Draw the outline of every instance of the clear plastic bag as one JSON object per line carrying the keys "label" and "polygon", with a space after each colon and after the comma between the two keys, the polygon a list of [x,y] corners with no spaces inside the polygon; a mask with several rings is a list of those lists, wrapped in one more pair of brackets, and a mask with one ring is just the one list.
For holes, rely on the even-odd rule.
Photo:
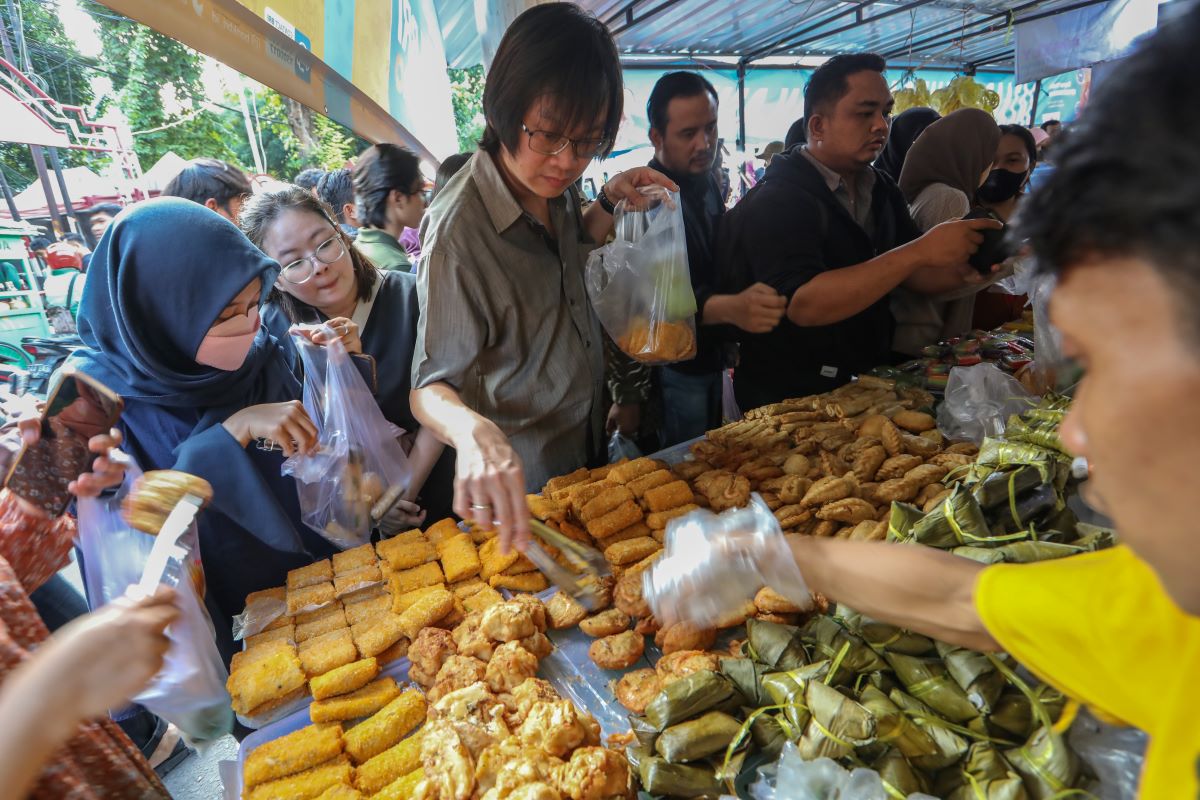
{"label": "clear plastic bag", "polygon": [[[849,771],[827,757],[805,762],[794,742],[787,742],[778,760],[759,768],[759,779],[749,786],[750,796],[755,800],[890,800],[890,796],[878,772],[863,767]],[[935,799],[918,793],[908,795],[908,800]]]}
{"label": "clear plastic bag", "polygon": [[613,241],[590,253],[586,269],[586,283],[590,299],[603,326],[621,350],[639,362],[650,364],[664,364],[692,359],[696,352],[696,332],[694,318],[697,308],[690,278],[681,205],[678,195],[658,186],[648,186],[640,190],[647,198],[647,208],[638,210],[627,207],[624,201],[618,203],[615,214],[616,235]]}
{"label": "clear plastic bag", "polygon": [[748,507],[727,510],[719,515],[705,510],[695,511],[669,522],[664,542],[665,552],[652,568],[643,573],[644,595],[657,618],[692,622],[701,627],[714,627],[718,621],[739,609],[764,586],[768,586],[803,609],[811,608],[813,601],[776,518],[759,496],[754,494]]}
{"label": "clear plastic bag", "polygon": [[998,438],[1003,434],[1008,419],[1011,415],[1029,409],[1035,397],[1017,380],[990,363],[983,363],[968,367],[957,367],[951,370],[945,393],[945,397],[937,412],[938,427],[945,436],[951,439],[972,441],[980,444],[985,437]]}
{"label": "clear plastic bag", "polygon": [[1144,732],[1133,728],[1118,727],[1100,722],[1084,708],[1079,714],[1068,735],[1069,744],[1088,765],[1097,777],[1097,785],[1090,790],[1100,800],[1125,800],[1136,796],[1148,738]]}
{"label": "clear plastic bag", "polygon": [[[203,572],[200,560],[198,534],[194,523],[180,539],[180,557],[171,558],[157,576],[144,574],[156,538],[130,527],[120,515],[120,495],[106,499],[81,498],[78,502],[78,533],[88,600],[93,609],[118,598],[141,583],[173,585],[181,616],[166,629],[170,644],[162,668],[148,687],[132,700],[177,726],[191,745],[204,745],[232,732],[234,719],[226,686],[228,674],[215,643],[215,631],[203,603]],[[132,485],[136,470],[127,476],[126,486]]]}
{"label": "clear plastic bag", "polygon": [[613,433],[609,441],[608,448],[608,455],[609,463],[615,463],[624,459],[632,460],[641,457],[642,453],[634,441],[617,431]]}
{"label": "clear plastic bag", "polygon": [[407,457],[398,438],[398,430],[385,419],[367,385],[344,346],[330,330],[332,340],[328,346],[314,345],[301,335],[292,334],[304,368],[305,380],[303,402],[319,431],[318,450],[310,455],[300,453],[284,462],[282,473],[296,478],[303,521],[338,547],[349,548],[369,542],[372,530],[400,498],[410,482]]}

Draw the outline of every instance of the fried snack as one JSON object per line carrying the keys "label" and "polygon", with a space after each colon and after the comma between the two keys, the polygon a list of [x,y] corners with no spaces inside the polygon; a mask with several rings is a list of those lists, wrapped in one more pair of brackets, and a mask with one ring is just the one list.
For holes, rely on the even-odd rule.
{"label": "fried snack", "polygon": [[932,456],[927,463],[933,465],[943,466],[950,470],[971,465],[975,460],[974,456],[956,453],[945,452]]}
{"label": "fried snack", "polygon": [[614,694],[621,705],[634,714],[642,714],[650,701],[654,699],[663,688],[662,683],[654,669],[647,668],[632,671],[624,675],[614,686]]}
{"label": "fried snack", "polygon": [[409,800],[419,796],[421,784],[425,781],[426,776],[423,768],[418,767],[406,775],[394,781],[379,792],[371,796],[373,800]]}
{"label": "fried snack", "polygon": [[743,625],[747,619],[757,613],[757,609],[752,601],[747,601],[739,608],[734,610],[719,618],[715,624],[718,629],[723,630]]}
{"label": "fried snack", "polygon": [[947,467],[936,464],[924,464],[907,471],[904,476],[905,480],[915,484],[919,489],[940,482],[948,471]]}
{"label": "fried snack", "polygon": [[876,435],[880,438],[886,450],[891,457],[905,453],[904,442],[900,430],[889,418],[879,425],[879,431]]}
{"label": "fried snack", "polygon": [[783,614],[775,613],[761,612],[754,617],[758,620],[784,625],[796,625],[800,618],[798,614]]}
{"label": "fried snack", "polygon": [[581,467],[573,472],[563,476],[552,478],[547,482],[544,488],[544,494],[551,494],[556,491],[583,482],[589,481],[591,477],[590,471],[586,468]]}
{"label": "fried snack", "polygon": [[292,775],[304,770],[313,764],[319,764],[335,758],[342,753],[342,726],[338,724],[328,725],[310,725],[274,740],[266,742],[253,750],[246,757],[243,772],[243,785],[248,789],[263,783]]}
{"label": "fried snack", "polygon": [[382,574],[378,564],[372,563],[334,576],[334,583],[335,595],[339,598],[346,596],[375,584],[382,582]]}
{"label": "fried snack", "polygon": [[486,586],[481,590],[463,599],[463,605],[468,614],[472,612],[481,612],[497,604],[504,602],[504,598],[500,593],[490,586]]}
{"label": "fried snack", "polygon": [[470,536],[464,533],[459,533],[445,538],[436,545],[437,550],[447,582],[456,582],[477,575],[481,569],[481,564],[476,547]]}
{"label": "fried snack", "polygon": [[122,516],[129,525],[152,536],[156,536],[179,501],[189,493],[201,499],[201,507],[207,506],[212,501],[213,493],[211,485],[202,478],[176,470],[155,470],[146,472],[136,480],[133,489],[122,502]]}
{"label": "fried snack", "polygon": [[354,643],[362,657],[382,657],[382,653],[404,637],[404,632],[400,624],[400,616],[391,612],[386,612],[378,616],[352,627],[351,632]]}
{"label": "fried snack", "polygon": [[814,513],[811,508],[806,508],[798,504],[781,506],[773,512],[781,527],[786,530],[791,530],[808,521],[813,518]]}
{"label": "fried snack", "polygon": [[306,586],[302,588],[288,590],[288,613],[294,616],[319,609],[335,601],[336,597],[332,582],[325,582]]}
{"label": "fried snack", "polygon": [[348,602],[344,604],[344,611],[348,625],[353,626],[374,618],[391,610],[393,603],[390,593],[385,593],[380,595],[355,602]]}
{"label": "fried snack", "polygon": [[456,582],[447,585],[446,588],[454,594],[456,598],[464,599],[487,588],[487,584],[477,577],[473,577]]}
{"label": "fried snack", "polygon": [[626,503],[634,501],[634,494],[624,485],[610,485],[581,506],[578,512],[579,520],[586,524],[605,515]]}
{"label": "fried snack", "polygon": [[825,504],[816,513],[817,518],[824,520],[831,520],[853,525],[868,520],[873,520],[878,513],[874,505],[864,500],[852,497]]}
{"label": "fried snack", "polygon": [[[226,685],[230,695],[235,712],[245,715],[266,703],[283,697],[305,687],[306,677],[295,647],[288,642],[275,641],[255,649],[254,657],[246,659],[239,664],[236,656]],[[249,653],[242,653],[237,656],[247,656]]]}
{"label": "fried snack", "polygon": [[365,544],[342,552],[337,553],[332,556],[332,568],[335,576],[349,572],[362,567],[377,564],[378,558],[374,545]]}
{"label": "fried snack", "polygon": [[314,700],[319,701],[342,695],[346,695],[365,686],[377,676],[380,670],[377,658],[372,657],[352,662],[310,679],[309,687]]}
{"label": "fried snack", "polygon": [[352,782],[352,768],[348,759],[342,755],[294,775],[258,785],[244,796],[248,800],[278,800],[278,798],[295,798],[299,800],[317,798],[329,788],[339,785],[351,786]]}
{"label": "fried snack", "polygon": [[421,630],[444,618],[454,610],[454,596],[444,589],[438,589],[420,598],[407,609],[399,615],[397,624],[404,636],[411,640],[415,638]]}
{"label": "fried snack", "polygon": [[627,574],[618,579],[614,591],[614,603],[616,607],[626,614],[633,618],[642,618],[650,616],[650,607],[644,598],[643,589],[643,584],[640,574]]}
{"label": "fried snack", "polygon": [[920,433],[936,428],[937,422],[930,414],[909,410],[896,411],[890,420],[897,426],[912,433]]}
{"label": "fried snack", "polygon": [[805,507],[821,506],[851,496],[851,485],[845,480],[839,477],[829,476],[816,481],[806,493],[800,504]]}
{"label": "fried snack", "polygon": [[530,572],[517,575],[494,575],[489,580],[489,584],[496,589],[507,589],[512,592],[538,593],[549,588],[549,583],[545,576],[538,572]]}
{"label": "fried snack", "polygon": [[418,538],[403,535],[381,541],[376,546],[379,555],[393,571],[407,570],[437,560],[437,551],[434,545],[423,537]]}
{"label": "fried snack", "polygon": [[600,727],[590,715],[582,714],[567,700],[539,702],[532,707],[517,733],[524,745],[553,757],[561,758],[580,746],[600,743]]}
{"label": "fried snack", "polygon": [[626,484],[635,479],[649,474],[663,468],[662,463],[647,457],[641,457],[615,467],[606,475],[609,481],[620,484]]}
{"label": "fried snack", "polygon": [[530,515],[544,522],[560,522],[566,520],[567,507],[546,496],[534,494],[528,494],[526,500]]}
{"label": "fried snack", "polygon": [[449,657],[457,654],[457,647],[451,633],[439,628],[427,628],[420,631],[412,641],[409,651],[409,656],[412,666],[430,676],[435,676]]}
{"label": "fried snack", "polygon": [[874,480],[878,470],[887,459],[887,451],[881,446],[872,446],[859,451],[854,457],[851,470],[860,483],[866,483]]}
{"label": "fried snack", "polygon": [[330,722],[351,720],[370,716],[400,695],[400,690],[392,676],[383,676],[350,693],[322,700],[315,700],[309,708],[310,718],[315,722]]}
{"label": "fried snack", "polygon": [[355,770],[355,782],[359,790],[370,795],[375,795],[410,773],[419,770],[421,765],[422,732],[418,731],[396,745],[368,760]]}
{"label": "fried snack", "polygon": [[367,720],[347,731],[344,737],[346,751],[357,765],[362,763],[392,747],[424,721],[427,708],[425,697],[417,690],[411,689],[404,692]]}
{"label": "fried snack", "polygon": [[676,508],[661,512],[655,512],[648,515],[646,519],[646,525],[654,531],[661,531],[665,529],[670,521],[696,510],[700,507],[695,504],[687,504]]}
{"label": "fried snack", "polygon": [[718,513],[727,509],[745,506],[749,502],[750,488],[749,480],[745,476],[737,475],[728,475],[719,477],[709,484],[709,488],[703,492],[707,499],[712,510]]}
{"label": "fried snack", "polygon": [[626,485],[635,498],[641,500],[647,491],[677,481],[676,475],[667,469],[659,469],[629,481]]}
{"label": "fried snack", "polygon": [[755,595],[754,602],[759,612],[780,614],[789,613],[799,613],[802,609],[769,587],[764,587]]}
{"label": "fried snack", "polygon": [[623,566],[639,561],[661,549],[661,545],[651,537],[641,537],[612,544],[604,550],[604,557],[611,564]]}
{"label": "fried snack", "polygon": [[534,571],[538,568],[525,555],[519,554],[517,559],[507,568],[501,574],[506,575],[516,575]]}
{"label": "fried snack", "polygon": [[703,651],[713,646],[716,636],[716,629],[701,629],[689,623],[677,623],[659,632],[655,638],[664,655],[682,651]]}
{"label": "fried snack", "polygon": [[286,607],[287,591],[286,587],[275,587],[269,589],[253,592],[246,596],[245,610],[246,616],[271,616],[273,621],[262,630],[269,631],[293,622],[286,614]]}
{"label": "fried snack", "polygon": [[389,578],[389,584],[394,595],[398,597],[415,589],[445,583],[445,578],[440,565],[435,561],[414,568],[395,572]]}
{"label": "fried snack", "polygon": [[333,669],[350,663],[358,659],[359,655],[349,628],[342,627],[309,639],[298,644],[298,655],[306,674],[310,677],[323,674]]}
{"label": "fried snack", "polygon": [[363,800],[364,796],[355,788],[342,784],[337,784],[330,787],[317,797],[316,800]]}
{"label": "fried snack", "polygon": [[563,797],[572,800],[602,800],[602,798],[621,797],[627,792],[630,779],[630,765],[625,755],[616,750],[594,746],[577,748],[572,754],[567,764],[557,766],[553,774],[553,786]]}
{"label": "fried snack", "polygon": [[653,535],[653,531],[642,521],[628,527],[608,537],[598,540],[594,540],[589,536],[589,545],[593,542],[602,551],[616,543]]}
{"label": "fried snack", "polygon": [[287,574],[287,588],[289,592],[311,586],[332,581],[333,577],[333,569],[329,559],[323,559],[307,566],[291,570]]}
{"label": "fried snack", "polygon": [[451,537],[462,533],[457,521],[452,518],[444,518],[434,523],[427,528],[424,533],[426,539],[435,546],[444,540]]}
{"label": "fried snack", "polygon": [[295,644],[296,626],[290,622],[284,626],[255,635],[250,636],[245,639],[245,649],[248,651],[260,646],[276,641],[283,641]]}
{"label": "fried snack", "polygon": [[680,650],[663,656],[656,664],[655,670],[663,687],[696,672],[705,671],[719,671],[721,654],[715,653],[691,650]]}
{"label": "fried snack", "polygon": [[880,482],[902,477],[910,470],[921,465],[923,461],[920,456],[908,454],[902,454],[891,457],[884,461],[877,471],[874,479]]}
{"label": "fried snack", "polygon": [[588,613],[586,609],[569,595],[559,590],[545,603],[549,621],[549,626],[556,631],[573,627],[586,617]]}
{"label": "fried snack", "polygon": [[521,554],[512,547],[507,554],[501,555],[499,551],[499,538],[489,540],[480,546],[478,553],[481,563],[480,579],[487,582],[492,576],[502,573],[514,564]]}
{"label": "fried snack", "polygon": [[434,593],[441,591],[446,591],[446,585],[439,583],[414,589],[401,595],[396,596],[393,601],[390,610],[396,614],[400,614],[407,610],[422,598]]}
{"label": "fried snack", "polygon": [[592,519],[586,526],[588,533],[597,539],[603,539],[616,533],[642,520],[643,514],[640,507],[630,498],[611,511]]}
{"label": "fried snack", "polygon": [[651,512],[660,512],[675,508],[692,503],[694,499],[692,490],[685,481],[679,480],[647,490],[644,496],[644,501]]}
{"label": "fried snack", "polygon": [[[341,604],[338,603],[297,619],[298,623],[295,627],[295,640],[298,645],[315,637],[340,629],[346,629],[349,625],[345,612]],[[303,623],[298,621],[304,619]]]}
{"label": "fried snack", "polygon": [[596,665],[604,669],[624,669],[636,662],[643,654],[645,646],[645,640],[643,636],[633,631],[626,631],[621,633],[595,640],[589,648],[589,656]]}
{"label": "fried snack", "polygon": [[678,463],[669,468],[675,476],[685,480],[692,481],[701,474],[712,469],[712,467],[708,462],[701,460],[692,460]]}
{"label": "fried snack", "polygon": [[614,608],[593,615],[580,622],[579,627],[586,634],[594,638],[600,638],[615,635],[629,629],[632,620],[630,616],[622,611]]}
{"label": "fried snack", "polygon": [[491,690],[497,694],[509,693],[527,679],[535,676],[538,669],[538,658],[518,642],[514,641],[502,644],[496,650],[486,667],[485,680]]}
{"label": "fried snack", "polygon": [[447,695],[469,687],[483,680],[488,665],[477,658],[459,655],[451,655],[434,677],[433,685],[427,690],[427,700],[431,703],[435,703]]}
{"label": "fried snack", "polygon": [[841,527],[840,523],[827,520],[822,520],[817,523],[815,527],[811,530],[810,535],[817,537],[832,537]]}
{"label": "fried snack", "polygon": [[944,451],[947,454],[959,454],[971,457],[972,459],[978,455],[979,451],[979,447],[971,442],[957,442],[946,447]]}
{"label": "fried snack", "polygon": [[509,642],[530,636],[538,629],[534,621],[532,613],[528,607],[515,601],[509,601],[488,609],[481,617],[480,628],[484,635],[496,642]]}

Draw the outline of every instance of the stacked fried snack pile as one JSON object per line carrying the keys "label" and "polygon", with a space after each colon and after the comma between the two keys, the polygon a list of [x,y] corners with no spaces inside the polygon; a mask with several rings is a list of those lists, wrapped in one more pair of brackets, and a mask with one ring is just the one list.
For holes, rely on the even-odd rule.
{"label": "stacked fried snack pile", "polygon": [[465,534],[453,520],[442,520],[422,532],[416,529],[376,544],[357,547],[288,573],[286,586],[254,593],[247,597],[247,617],[278,614],[262,632],[245,638],[245,651],[234,656],[228,686],[236,713],[259,719],[305,695],[311,679],[360,659],[375,658],[382,666],[405,657],[410,642],[423,627],[437,625],[450,630],[474,611],[481,611],[503,600],[497,588],[536,590],[547,588],[546,580],[527,559],[514,552],[500,556],[495,532],[475,529]]}

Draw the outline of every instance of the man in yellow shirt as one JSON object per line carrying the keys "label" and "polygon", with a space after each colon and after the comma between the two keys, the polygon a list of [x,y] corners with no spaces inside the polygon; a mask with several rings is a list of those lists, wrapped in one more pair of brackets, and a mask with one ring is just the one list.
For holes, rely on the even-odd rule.
{"label": "man in yellow shirt", "polygon": [[[1200,49],[1200,5],[1181,18],[1166,24],[1097,89],[1083,117],[1059,143],[1056,172],[1022,209],[1022,235],[1029,240],[1043,269],[1056,271],[1060,280],[1051,305],[1052,319],[1062,335],[1064,353],[1087,370],[1060,434],[1067,447],[1090,460],[1093,485],[1119,530],[1122,544],[1109,550],[1035,564],[985,566],[932,548],[793,536],[792,552],[809,587],[866,615],[975,650],[1007,650],[1034,673],[1073,698],[1146,731],[1150,737],[1138,797],[1200,799],[1200,681],[1200,458],[1200,182],[1200,150],[1194,135],[1200,128],[1200,91],[1186,66]],[[771,574],[766,557],[748,552],[764,573]]]}

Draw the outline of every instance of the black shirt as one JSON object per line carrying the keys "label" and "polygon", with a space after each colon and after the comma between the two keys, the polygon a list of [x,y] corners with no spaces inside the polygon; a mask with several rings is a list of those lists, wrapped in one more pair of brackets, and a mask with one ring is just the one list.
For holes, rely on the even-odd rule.
{"label": "black shirt", "polygon": [[691,375],[718,371],[722,368],[721,345],[723,338],[722,326],[700,326],[700,320],[705,302],[715,293],[717,281],[715,251],[717,232],[725,210],[718,184],[711,170],[699,175],[674,173],[655,159],[651,159],[649,166],[670,178],[679,185],[691,282],[696,299],[697,354],[693,359],[668,366]]}
{"label": "black shirt", "polygon": [[[798,150],[775,156],[762,181],[722,221],[718,251],[720,260],[729,261],[744,283],[763,282],[790,300],[795,291],[822,272],[860,264],[921,236],[894,181],[878,171],[870,199],[874,231],[869,235],[838,201],[817,169]],[[741,361],[735,372],[735,388],[742,410],[789,398],[828,391],[848,382],[853,375],[888,361],[894,323],[886,296],[860,313],[829,326],[799,327],[786,318],[770,334],[742,334]]]}

